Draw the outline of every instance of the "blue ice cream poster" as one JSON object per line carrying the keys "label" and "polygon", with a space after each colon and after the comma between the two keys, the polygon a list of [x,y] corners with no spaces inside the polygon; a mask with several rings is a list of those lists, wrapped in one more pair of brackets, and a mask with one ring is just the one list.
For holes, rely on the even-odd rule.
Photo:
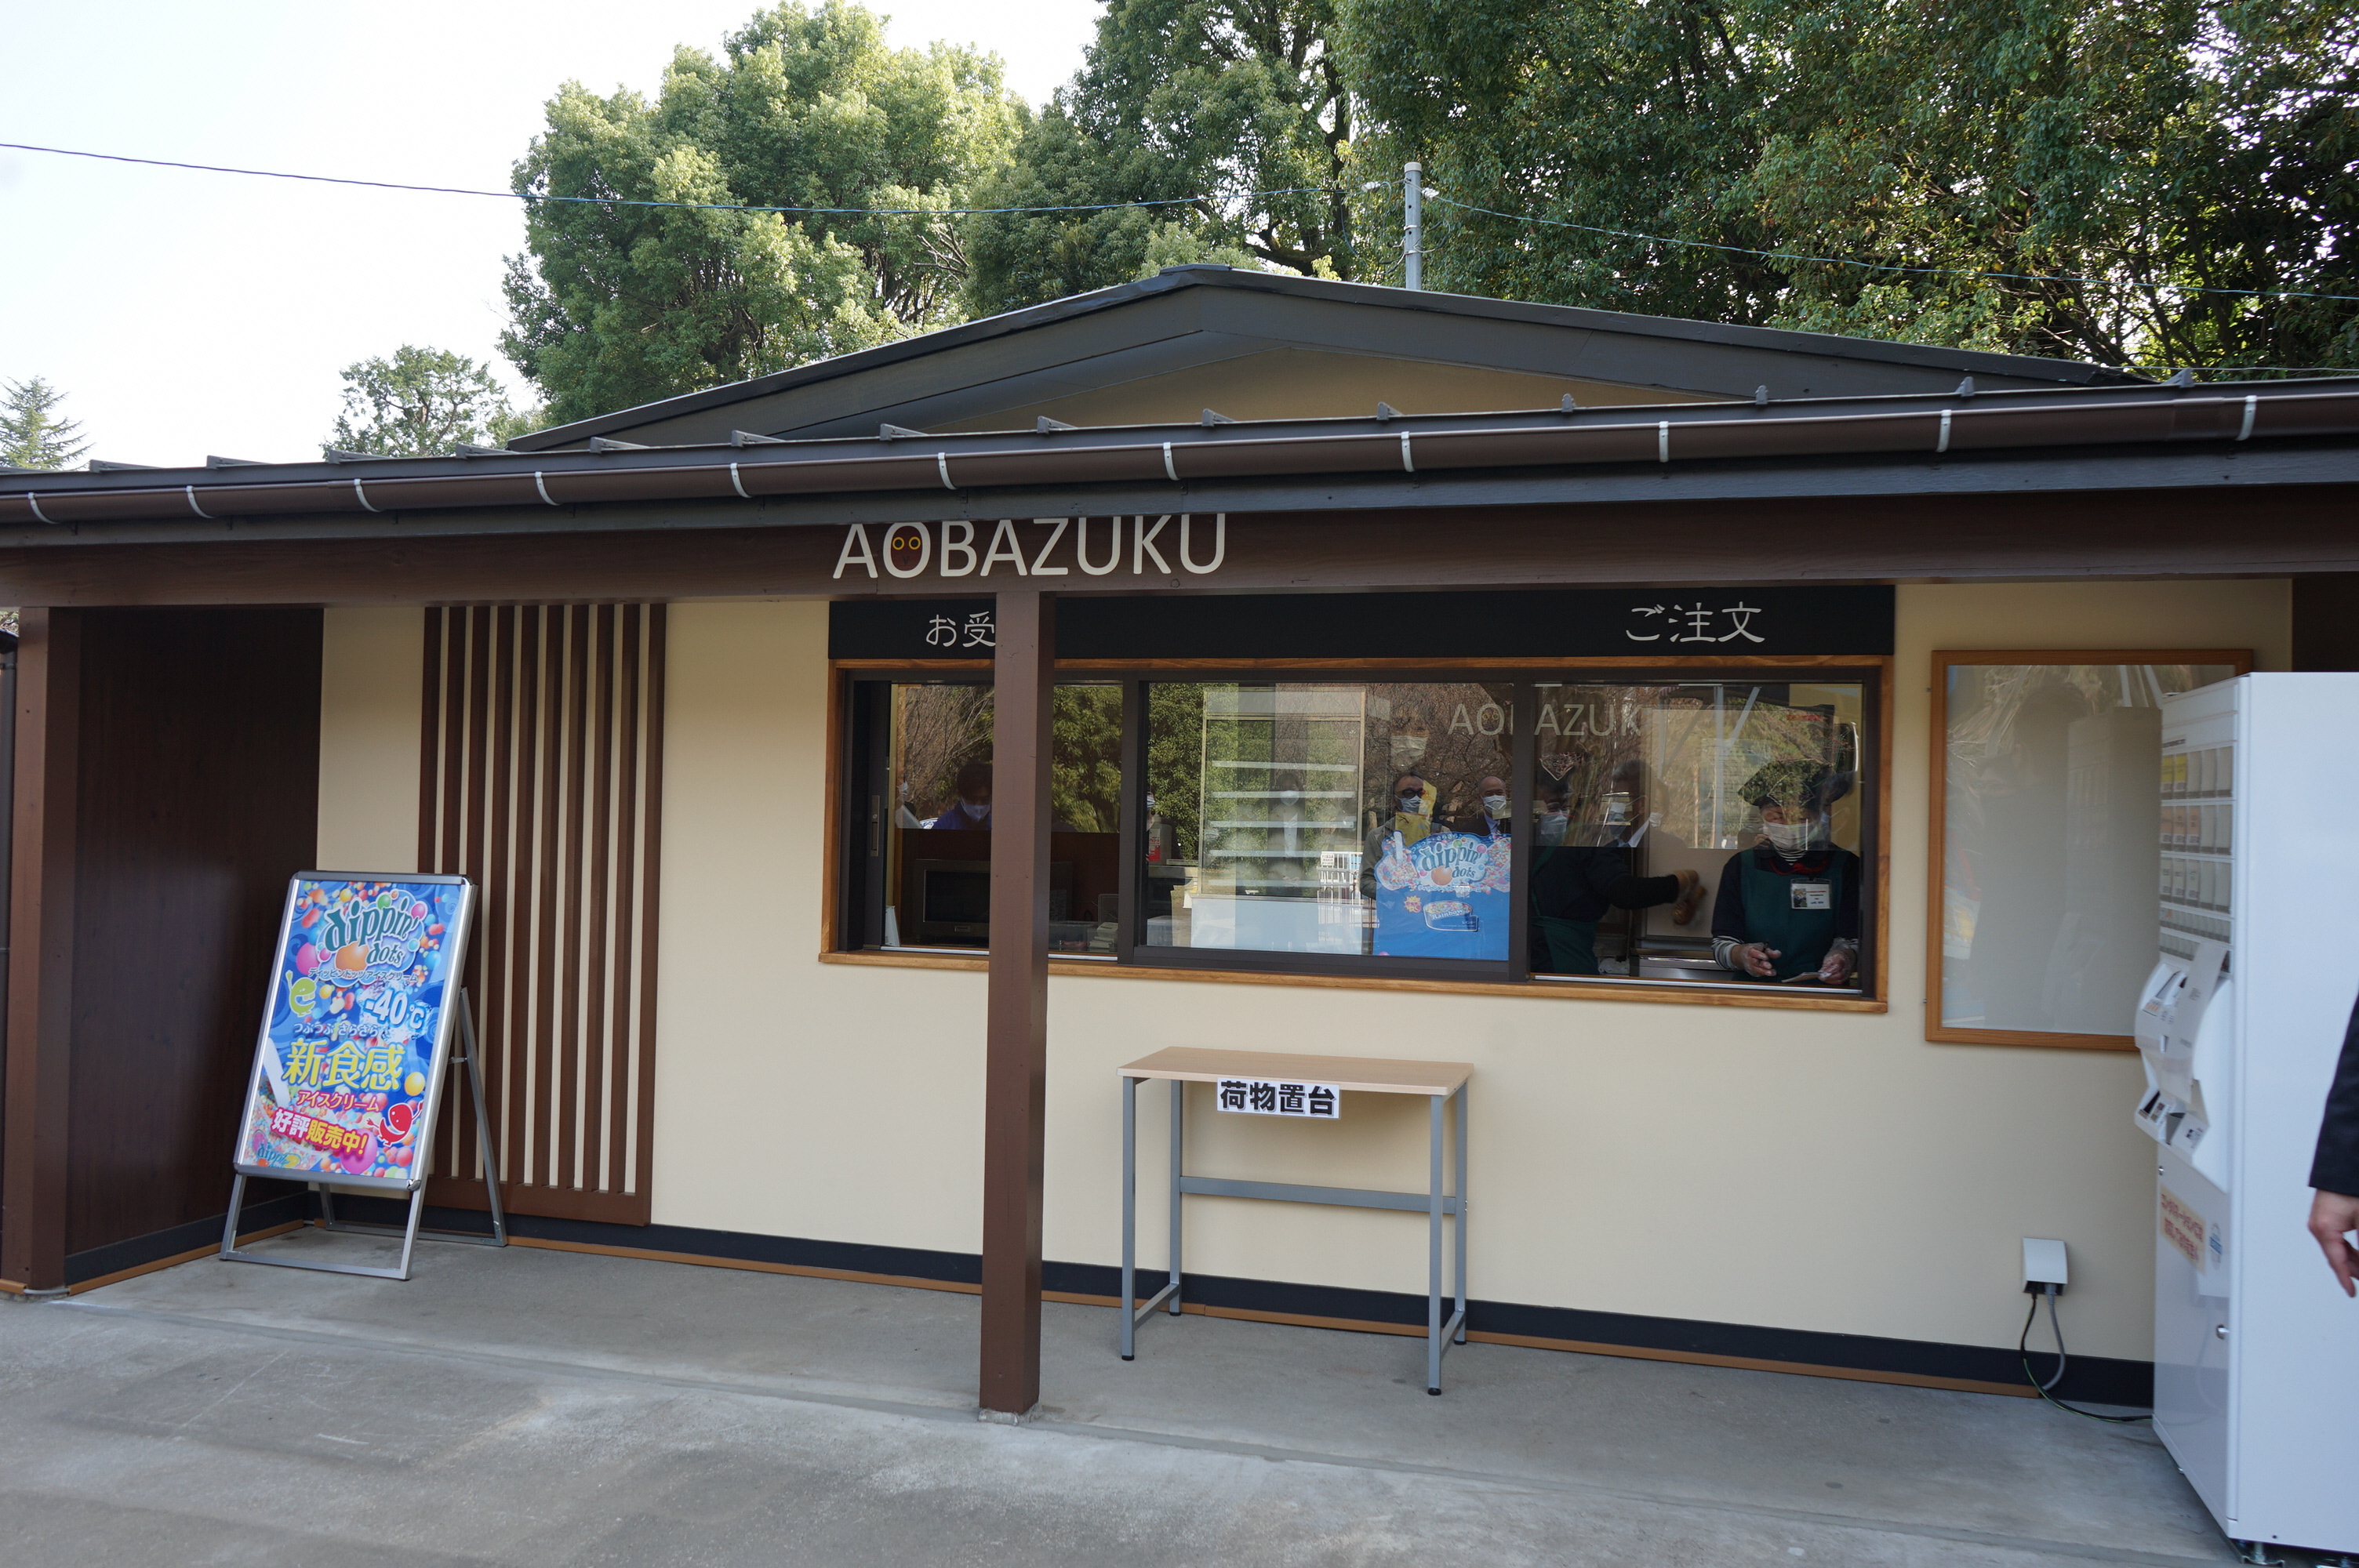
{"label": "blue ice cream poster", "polygon": [[453,980],[464,954],[473,889],[463,878],[416,874],[375,876],[307,871],[292,880],[277,948],[277,958],[234,1163],[244,1173],[412,1191],[425,1179],[433,1119],[458,1005]]}
{"label": "blue ice cream poster", "polygon": [[1375,873],[1376,916],[1374,950],[1378,955],[1499,960],[1507,957],[1509,924],[1510,841],[1505,835],[1491,838],[1442,831],[1430,832],[1410,844],[1397,831],[1386,837]]}

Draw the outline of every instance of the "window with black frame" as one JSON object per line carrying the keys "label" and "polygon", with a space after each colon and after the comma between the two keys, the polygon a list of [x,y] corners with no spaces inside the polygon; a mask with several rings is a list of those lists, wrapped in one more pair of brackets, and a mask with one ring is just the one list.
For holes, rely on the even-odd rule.
{"label": "window with black frame", "polygon": [[[859,947],[972,950],[988,947],[991,834],[996,812],[993,748],[994,693],[987,682],[909,680],[858,683],[854,706],[860,727],[860,842],[854,853],[853,903]],[[1069,956],[1113,956],[1118,922],[1122,705],[1119,685],[1060,684],[1053,697],[1049,916],[1051,950]]]}
{"label": "window with black frame", "polygon": [[1146,689],[1147,821],[1140,946],[1158,949],[1506,963],[1513,922],[1511,685],[1471,682],[1373,683],[1265,680],[1148,684]]}
{"label": "window with black frame", "polygon": [[[1750,669],[1507,678],[1362,680],[1284,674],[1206,680],[1110,679],[1056,687],[1049,911],[1053,952],[1147,966],[1858,993],[1869,989],[1876,823],[1872,673]],[[985,682],[893,677],[854,681],[849,946],[971,952],[988,946],[992,692]]]}
{"label": "window with black frame", "polygon": [[1751,671],[1744,676],[1537,683],[1532,791],[1532,974],[1548,979],[1601,979],[1858,990],[1870,889],[1866,871],[1872,790],[1864,772],[1866,686],[1857,681],[1772,682]]}

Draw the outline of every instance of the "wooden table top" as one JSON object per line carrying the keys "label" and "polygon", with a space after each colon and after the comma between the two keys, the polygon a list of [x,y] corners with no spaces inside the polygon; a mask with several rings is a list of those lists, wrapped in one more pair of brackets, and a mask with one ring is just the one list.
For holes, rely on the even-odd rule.
{"label": "wooden table top", "polygon": [[1341,1090],[1433,1096],[1451,1094],[1472,1077],[1473,1065],[1464,1063],[1172,1047],[1120,1067],[1120,1075],[1130,1078],[1207,1081],[1238,1077],[1330,1084]]}

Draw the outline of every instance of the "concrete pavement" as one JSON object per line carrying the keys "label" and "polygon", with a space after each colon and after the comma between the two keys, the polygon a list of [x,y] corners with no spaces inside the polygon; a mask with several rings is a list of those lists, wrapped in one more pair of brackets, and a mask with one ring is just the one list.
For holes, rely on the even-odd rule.
{"label": "concrete pavement", "polygon": [[[1453,1350],[1442,1399],[1422,1393],[1418,1340],[1193,1317],[1152,1321],[1130,1366],[1114,1356],[1114,1314],[1100,1307],[1046,1307],[1042,1419],[1020,1428],[979,1423],[973,1411],[975,1299],[957,1294],[515,1248],[420,1247],[417,1279],[404,1284],[201,1260],[57,1303],[0,1308],[0,1559],[15,1568],[105,1562],[313,1565],[388,1555],[405,1563],[529,1564],[1410,1564],[1852,1563],[1867,1564],[2225,1563],[2234,1557],[2152,1435],[2006,1398],[1489,1346]],[[387,1244],[308,1229],[259,1245],[312,1255],[381,1256]]]}

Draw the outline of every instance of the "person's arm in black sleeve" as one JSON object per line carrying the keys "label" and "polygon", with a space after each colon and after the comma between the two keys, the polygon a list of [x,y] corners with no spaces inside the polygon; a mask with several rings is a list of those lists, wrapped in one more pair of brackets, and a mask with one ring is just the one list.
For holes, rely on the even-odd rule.
{"label": "person's arm in black sleeve", "polygon": [[1725,861],[1715,894],[1712,925],[1714,959],[1724,968],[1743,972],[1740,963],[1734,957],[1734,950],[1748,940],[1744,909],[1741,860],[1748,851],[1739,851]]}
{"label": "person's arm in black sleeve", "polygon": [[1616,849],[1598,850],[1585,868],[1585,877],[1591,888],[1608,903],[1627,911],[1673,903],[1679,897],[1680,884],[1677,876],[1640,877],[1631,874],[1628,850]]}
{"label": "person's arm in black sleeve", "polygon": [[2359,1196],[2359,1007],[2355,1007],[2342,1049],[2338,1066],[2327,1097],[2310,1180],[2312,1188]]}
{"label": "person's arm in black sleeve", "polygon": [[1839,850],[1836,855],[1848,860],[1849,869],[1844,900],[1836,912],[1835,935],[1820,971],[1821,979],[1827,984],[1845,984],[1855,979],[1858,968],[1862,918],[1864,863],[1858,856]]}
{"label": "person's arm in black sleeve", "polygon": [[2355,1006],[2328,1095],[2310,1175],[2316,1192],[2308,1225],[2347,1296],[2359,1293],[2359,1252],[2348,1238],[2359,1228],[2359,1006]]}

